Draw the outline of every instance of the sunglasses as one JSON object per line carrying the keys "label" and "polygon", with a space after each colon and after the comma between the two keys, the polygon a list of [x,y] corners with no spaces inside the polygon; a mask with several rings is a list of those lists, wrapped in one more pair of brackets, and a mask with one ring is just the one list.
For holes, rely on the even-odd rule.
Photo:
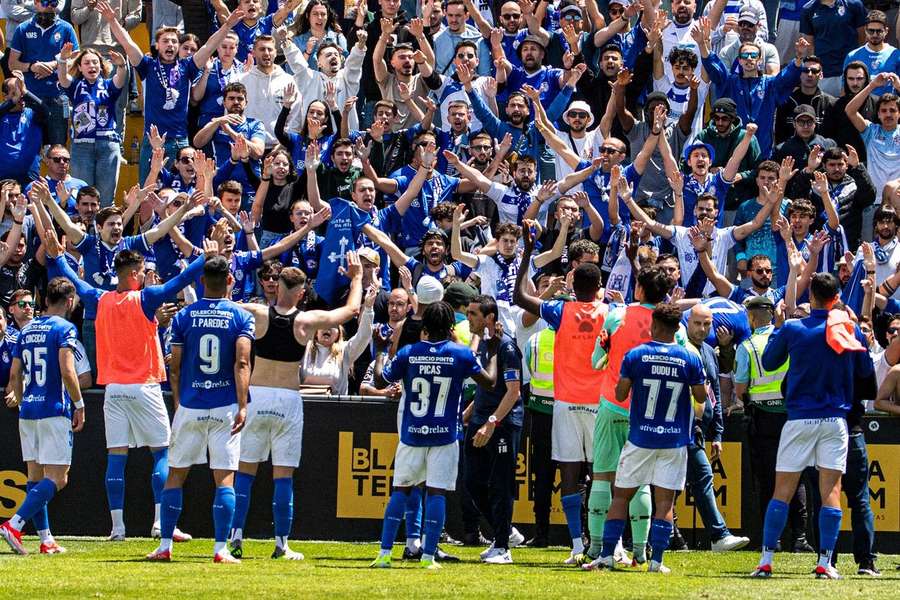
{"label": "sunglasses", "polygon": [[56,156],[54,157],[49,157],[50,160],[55,163],[60,164],[58,163],[66,164],[70,162],[70,158],[68,157],[60,156]]}
{"label": "sunglasses", "polygon": [[809,67],[805,67],[801,68],[801,73],[804,73],[817,75],[817,74],[821,73],[821,68]]}
{"label": "sunglasses", "polygon": [[888,334],[894,334],[898,333],[899,329],[895,327],[891,327],[886,330],[887,335]]}
{"label": "sunglasses", "polygon": [[493,146],[487,145],[473,145],[469,147],[472,151],[481,152],[487,152],[491,150]]}
{"label": "sunglasses", "polygon": [[752,28],[757,26],[757,24],[755,23],[750,22],[746,21],[741,21],[738,23],[739,27],[746,28]]}
{"label": "sunglasses", "polygon": [[620,7],[617,8],[609,7],[608,11],[611,16],[616,15],[623,14],[625,10],[624,8]]}
{"label": "sunglasses", "polygon": [[753,60],[758,59],[760,55],[759,52],[742,52],[740,53],[739,54],[739,58],[742,59],[748,59]]}
{"label": "sunglasses", "polygon": [[510,20],[517,19],[521,18],[522,15],[518,13],[510,13],[506,14],[502,14],[500,19],[506,20]]}
{"label": "sunglasses", "polygon": [[57,7],[59,3],[58,0],[40,0],[40,2],[41,6],[46,7]]}
{"label": "sunglasses", "polygon": [[171,205],[176,208],[179,208],[184,205],[184,200],[182,199],[176,199],[171,202]]}
{"label": "sunglasses", "polygon": [[588,114],[587,112],[581,111],[569,111],[568,116],[572,118],[581,119],[587,119],[589,115]]}
{"label": "sunglasses", "polygon": [[260,278],[261,281],[270,281],[274,282],[279,280],[280,276],[279,274],[269,274],[267,275],[261,275]]}
{"label": "sunglasses", "polygon": [[794,123],[802,127],[809,127],[814,125],[815,123],[816,122],[812,119],[805,118],[801,119],[796,119],[795,118]]}
{"label": "sunglasses", "polygon": [[717,122],[722,122],[727,121],[729,122],[733,119],[729,116],[724,114],[714,114],[712,117],[713,120]]}
{"label": "sunglasses", "polygon": [[755,273],[759,275],[766,274],[770,274],[774,271],[770,268],[758,268],[754,270],[754,274]]}
{"label": "sunglasses", "polygon": [[573,14],[568,14],[563,17],[564,20],[569,21],[581,21],[582,19],[583,18],[579,15]]}
{"label": "sunglasses", "polygon": [[192,156],[183,156],[178,159],[180,163],[185,164],[190,164],[194,162],[194,157]]}
{"label": "sunglasses", "polygon": [[27,301],[20,300],[16,302],[16,304],[20,309],[25,309],[28,307],[35,308],[36,304],[34,301],[29,302]]}
{"label": "sunglasses", "polygon": [[599,153],[604,154],[615,154],[623,152],[620,149],[606,146],[604,146],[599,149]]}
{"label": "sunglasses", "polygon": [[866,28],[865,32],[870,35],[884,35],[886,34],[886,30],[882,29],[876,29]]}

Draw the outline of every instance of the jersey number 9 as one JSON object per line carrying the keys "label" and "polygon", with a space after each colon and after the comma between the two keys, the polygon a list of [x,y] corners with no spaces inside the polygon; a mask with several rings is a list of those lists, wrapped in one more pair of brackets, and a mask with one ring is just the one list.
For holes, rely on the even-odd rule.
{"label": "jersey number 9", "polygon": [[199,356],[201,363],[199,366],[201,372],[207,375],[213,375],[218,373],[220,368],[220,342],[218,336],[211,334],[205,334],[200,338],[199,349]]}

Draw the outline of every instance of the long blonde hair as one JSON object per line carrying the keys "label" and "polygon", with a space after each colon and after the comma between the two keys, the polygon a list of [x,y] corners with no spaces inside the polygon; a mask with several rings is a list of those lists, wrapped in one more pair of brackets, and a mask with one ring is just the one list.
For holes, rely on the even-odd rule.
{"label": "long blonde hair", "polygon": [[[338,325],[336,329],[338,330],[337,338],[331,346],[330,349],[331,359],[337,362],[342,361],[343,353],[347,343],[344,338],[344,331],[343,326]],[[311,362],[315,362],[317,355],[317,348],[318,344],[317,339],[321,330],[318,330],[313,338],[308,344],[307,353],[310,353]]]}

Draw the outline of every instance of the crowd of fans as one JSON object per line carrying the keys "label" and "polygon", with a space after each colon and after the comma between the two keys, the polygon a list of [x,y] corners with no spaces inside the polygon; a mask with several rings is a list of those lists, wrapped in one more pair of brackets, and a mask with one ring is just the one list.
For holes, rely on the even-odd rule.
{"label": "crowd of fans", "polygon": [[[138,0],[3,0],[7,21],[0,119],[1,306],[8,311],[7,342],[46,292],[45,230],[56,227],[71,266],[96,288],[116,289],[114,256],[125,248],[145,255],[149,284],[174,278],[211,238],[232,266],[232,300],[275,305],[282,270],[293,267],[306,275],[303,310],[343,306],[351,284],[345,273],[347,251],[359,251],[365,289],[374,284],[357,321],[318,332],[302,359],[301,384],[308,390],[399,398],[399,385],[381,385],[380,367],[399,347],[418,340],[424,307],[444,299],[457,311],[456,339],[471,341],[467,308],[479,293],[497,300],[497,328],[514,338],[523,356],[523,384],[536,374],[536,335],[548,325],[513,302],[517,272],[524,268],[540,298],[572,297],[572,273],[579,264],[594,262],[603,274],[603,297],[611,304],[632,303],[638,273],[654,264],[670,278],[669,298],[686,309],[704,302],[714,315],[708,341],[719,361],[721,390],[712,403],[728,412],[743,410],[753,369],[745,342],[756,331],[808,313],[808,283],[815,272],[833,272],[844,286],[842,298],[868,335],[880,380],[900,356],[895,314],[900,312],[900,214],[900,81],[894,4],[839,0],[718,0],[702,5],[693,0],[517,1],[306,0],[153,0],[151,15]],[[74,316],[92,366],[96,345],[93,313]],[[161,337],[177,307],[198,297],[190,287],[158,311]],[[524,386],[527,413],[546,414],[546,390]],[[132,189],[121,189],[118,176],[126,159],[137,164],[140,180]],[[151,53],[139,47],[129,34],[145,18],[151,33]],[[142,104],[144,131],[125,131],[125,115]],[[535,254],[522,265],[523,235],[534,240]],[[722,417],[718,416],[709,441],[721,441]],[[801,522],[794,543],[804,547]]]}

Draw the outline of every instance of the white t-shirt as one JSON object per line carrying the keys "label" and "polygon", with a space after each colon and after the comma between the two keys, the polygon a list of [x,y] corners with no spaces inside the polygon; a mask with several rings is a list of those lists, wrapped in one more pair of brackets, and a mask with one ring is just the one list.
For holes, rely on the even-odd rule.
{"label": "white t-shirt", "polygon": [[[695,271],[699,266],[699,260],[691,242],[689,235],[690,228],[679,226],[672,226],[668,228],[674,232],[671,241],[677,252],[680,263],[682,286],[686,287]],[[718,272],[726,273],[728,254],[729,250],[735,245],[736,241],[733,234],[735,227],[713,228],[713,250],[711,259]],[[713,293],[715,289],[711,282],[707,282],[703,292],[704,297]]]}
{"label": "white t-shirt", "polygon": [[[566,142],[572,150],[583,160],[590,161],[595,156],[599,156],[599,148],[603,145],[604,138],[598,127],[593,130],[586,132],[585,136],[579,139],[573,137],[567,132],[556,129],[555,132],[558,137]],[[558,154],[555,154],[555,178],[558,182],[575,170]],[[571,194],[582,190],[582,185],[579,184],[566,193]]]}
{"label": "white t-shirt", "polygon": [[[664,77],[654,81],[654,90],[665,94],[669,102],[670,109],[667,118],[670,123],[676,123],[681,116],[686,112],[690,94],[690,87],[680,88],[668,79]],[[696,133],[702,131],[704,126],[703,114],[705,101],[709,91],[709,84],[701,80],[697,90],[698,96],[697,107],[691,127],[692,132]]]}
{"label": "white t-shirt", "polygon": [[[535,199],[539,188],[536,184],[529,192],[521,191],[516,186],[511,187],[494,181],[486,194],[498,207],[499,223],[511,223],[522,226],[522,217],[529,206]],[[541,206],[537,220],[545,227],[549,202]]]}
{"label": "white t-shirt", "polygon": [[697,23],[695,18],[689,23],[682,26],[677,24],[674,20],[662,31],[662,40],[663,48],[662,57],[666,79],[672,83],[674,79],[671,66],[667,59],[672,49],[678,47],[692,50],[697,56],[698,60],[698,64],[695,70],[695,75],[699,78],[701,74],[702,65],[700,61],[700,55],[699,48],[691,36],[690,31]]}

